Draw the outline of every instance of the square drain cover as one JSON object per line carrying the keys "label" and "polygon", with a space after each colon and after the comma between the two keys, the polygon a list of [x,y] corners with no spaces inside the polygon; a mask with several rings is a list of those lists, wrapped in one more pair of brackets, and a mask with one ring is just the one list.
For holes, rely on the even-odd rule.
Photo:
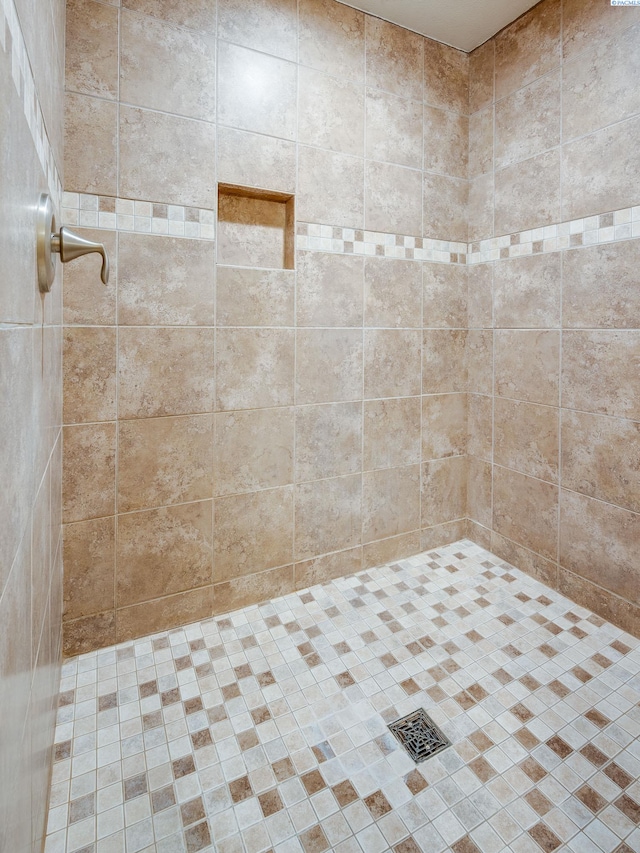
{"label": "square drain cover", "polygon": [[428,715],[424,709],[419,709],[387,726],[405,748],[413,760],[418,763],[427,759],[448,747],[451,743]]}

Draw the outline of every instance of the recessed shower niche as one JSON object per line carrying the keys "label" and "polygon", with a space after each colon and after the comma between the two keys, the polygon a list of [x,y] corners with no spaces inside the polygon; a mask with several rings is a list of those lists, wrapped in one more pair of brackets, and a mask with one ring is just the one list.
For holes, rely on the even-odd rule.
{"label": "recessed shower niche", "polygon": [[217,262],[224,265],[277,269],[294,269],[294,253],[295,230],[294,197],[287,194],[232,185],[220,184],[218,190],[218,239]]}

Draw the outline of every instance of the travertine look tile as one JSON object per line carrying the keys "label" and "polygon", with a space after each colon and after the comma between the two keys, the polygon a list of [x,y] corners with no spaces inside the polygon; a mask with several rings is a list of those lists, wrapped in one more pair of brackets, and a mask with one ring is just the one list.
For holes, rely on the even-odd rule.
{"label": "travertine look tile", "polygon": [[83,653],[114,644],[116,640],[116,620],[115,611],[109,611],[103,613],[65,622],[63,626],[63,652],[65,656],[71,656]]}
{"label": "travertine look tile", "polygon": [[513,565],[518,565],[522,571],[543,583],[547,584],[556,589],[558,571],[556,563],[546,559],[538,554],[492,531],[491,536],[491,546],[493,553]]}
{"label": "travertine look tile", "polygon": [[[553,331],[518,331],[496,331],[495,336],[495,393],[501,396],[553,406],[558,406],[560,359],[559,361],[560,333]],[[563,384],[563,401],[566,405]]]}
{"label": "travertine look tile", "polygon": [[559,70],[513,93],[496,104],[495,111],[495,163],[497,168],[527,159],[559,144],[560,140],[560,96],[561,78]]}
{"label": "travertine look tile", "polygon": [[424,111],[424,170],[466,179],[468,173],[469,145],[469,121],[467,117],[425,104]]}
{"label": "travertine look tile", "polygon": [[495,40],[495,88],[496,98],[500,99],[558,67],[561,59],[561,0],[544,0],[532,9],[498,34]]}
{"label": "travertine look tile", "polygon": [[555,560],[557,555],[558,525],[558,487],[496,465],[493,474],[493,527],[496,532],[520,544],[549,559]]}
{"label": "travertine look tile", "polygon": [[[296,90],[297,70],[296,65],[281,59],[223,42],[218,43],[218,120],[221,124],[245,130],[263,133],[291,140],[295,138],[296,118]],[[256,81],[260,81],[260,85],[256,86]]]}
{"label": "travertine look tile", "polygon": [[122,515],[118,517],[116,578],[118,607],[149,601],[178,592],[204,586],[212,582],[212,501],[193,503]]}
{"label": "travertine look tile", "polygon": [[467,460],[467,512],[470,518],[487,528],[491,528],[492,520],[492,468],[491,463],[470,456]]}
{"label": "travertine look tile", "polygon": [[469,116],[469,149],[468,153],[469,163],[469,177],[472,178],[492,170],[494,166],[494,109],[491,105]]}
{"label": "travertine look tile", "polygon": [[473,264],[468,270],[468,322],[469,328],[487,328],[493,326],[493,310],[492,293],[494,264]]}
{"label": "travertine look tile", "polygon": [[414,396],[420,393],[421,332],[417,330],[366,329],[365,333],[364,350],[364,398]]}
{"label": "travertine look tile", "polygon": [[422,168],[423,148],[423,107],[422,102],[399,97],[384,91],[367,88],[366,93],[366,156],[373,160],[390,162],[414,168]]}
{"label": "travertine look tile", "polygon": [[466,354],[468,390],[473,393],[489,395],[493,392],[493,332],[489,330],[469,330],[466,339]]}
{"label": "travertine look tile", "polygon": [[497,464],[514,469],[522,473],[553,483],[557,483],[559,466],[559,409],[503,399],[497,397],[495,401],[494,422],[494,460]]}
{"label": "travertine look tile", "polygon": [[366,69],[368,85],[380,89],[417,100],[422,100],[423,62],[423,39],[418,35],[394,24],[367,15],[365,20],[366,40]]}
{"label": "travertine look tile", "polygon": [[362,550],[360,546],[333,554],[330,554],[295,564],[295,589],[303,589],[319,583],[326,583],[335,578],[343,577],[347,574],[358,572],[362,567]]}
{"label": "travertine look tile", "polygon": [[118,380],[118,413],[121,418],[151,417],[213,411],[214,390],[213,371],[213,330],[190,328],[145,328],[121,327],[119,331]]}
{"label": "travertine look tile", "polygon": [[298,146],[298,194],[296,200],[296,216],[301,220],[362,229],[364,225],[364,162],[361,158],[306,146]]}
{"label": "travertine look tile", "polygon": [[227,267],[218,264],[216,284],[216,320],[218,326],[292,326],[294,317],[295,285],[295,273],[291,270],[259,269]]}
{"label": "travertine look tile", "polygon": [[65,572],[64,595],[64,617],[65,621],[113,609],[115,605],[114,587],[115,571],[115,518],[96,519],[65,525],[64,534],[64,560]]}
{"label": "travertine look tile", "polygon": [[467,458],[462,456],[427,462],[422,465],[422,481],[421,502],[422,528],[431,527],[460,518],[464,518],[467,512],[466,508],[467,498],[466,492],[467,472]]}
{"label": "travertine look tile", "polygon": [[114,420],[116,411],[116,329],[112,327],[69,327],[65,329],[63,341],[64,391],[64,423],[75,423]]}
{"label": "travertine look tile", "polygon": [[557,588],[561,593],[582,606],[587,607],[604,619],[610,620],[614,624],[630,632],[637,632],[637,626],[640,615],[640,607],[614,594],[568,570],[559,565],[557,569]]}
{"label": "travertine look tile", "polygon": [[492,103],[494,99],[494,71],[495,49],[495,39],[490,39],[469,54],[469,113],[472,114]]}
{"label": "travertine look tile", "polygon": [[364,277],[365,289],[364,301],[365,309],[365,325],[372,327],[412,327],[420,326],[422,299],[422,265],[414,262],[394,259],[368,257],[365,262],[365,273]]}
{"label": "travertine look tile", "polygon": [[298,6],[299,22],[299,62],[338,77],[358,81],[364,80],[365,34],[365,16],[362,12],[336,3],[332,0],[299,0]]}
{"label": "travertine look tile", "polygon": [[498,235],[539,227],[560,221],[560,156],[559,149],[541,154],[519,163],[508,166],[495,173],[495,230]]}
{"label": "travertine look tile", "polygon": [[184,625],[211,616],[214,611],[214,594],[212,585],[182,592],[159,599],[129,606],[117,610],[117,639],[119,643],[133,638]]}
{"label": "travertine look tile", "polygon": [[75,521],[104,516],[113,516],[115,509],[115,472],[116,440],[115,423],[85,425],[64,427],[63,490],[63,516],[65,522]]}
{"label": "travertine look tile", "polygon": [[326,553],[353,547],[361,543],[362,508],[362,476],[358,474],[297,485],[295,496],[295,560],[305,560]]}
{"label": "travertine look tile", "polygon": [[467,379],[466,358],[465,354],[467,331],[461,330],[425,330],[423,336],[423,345],[422,394],[458,392],[467,390]]}
{"label": "travertine look tile", "polygon": [[212,242],[155,235],[133,234],[121,232],[118,238],[118,253],[122,271],[118,284],[118,323],[126,325],[214,325],[214,247]]}
{"label": "travertine look tile", "polygon": [[88,0],[70,0],[66,10],[65,88],[69,91],[111,99],[116,99],[118,88],[118,9]]}
{"label": "travertine look tile", "polygon": [[631,602],[640,603],[640,588],[637,582],[637,545],[640,534],[640,515],[563,489],[561,500],[560,523],[560,562],[562,566],[605,589],[610,590]]}
{"label": "travertine look tile", "polygon": [[300,67],[299,72],[298,105],[298,139],[302,143],[358,156],[364,156],[364,85],[337,78],[310,68]]}
{"label": "travertine look tile", "polygon": [[117,258],[116,245],[116,232],[99,229],[74,228],[73,230],[88,240],[103,243],[110,259],[110,274],[108,286],[103,285],[100,278],[101,257],[94,253],[79,258],[64,268],[64,278],[63,282],[64,294],[63,316],[65,324],[114,325],[116,317]]}
{"label": "travertine look tile", "polygon": [[361,326],[363,313],[363,274],[364,262],[362,258],[336,254],[300,251],[297,255],[297,287],[296,300],[297,322],[298,326]]}
{"label": "travertine look tile", "polygon": [[242,575],[248,575],[291,562],[293,546],[293,486],[217,498],[215,502],[214,555],[214,582],[231,580]]}
{"label": "travertine look tile", "polygon": [[467,324],[467,305],[468,271],[464,265],[450,264],[423,263],[423,326],[427,328],[465,328]]}
{"label": "travertine look tile", "polygon": [[120,99],[127,103],[208,121],[215,121],[216,63],[216,43],[213,36],[186,29],[124,9],[121,13],[120,26]]}
{"label": "travertine look tile", "polygon": [[570,59],[587,48],[591,48],[601,41],[608,41],[616,32],[620,32],[637,22],[636,9],[620,7],[612,11],[610,4],[595,0],[563,0],[563,51],[565,59]]}
{"label": "travertine look tile", "polygon": [[495,327],[500,328],[556,328],[560,326],[561,300],[561,253],[549,253],[502,260],[494,266],[494,297]]}
{"label": "travertine look tile", "polygon": [[215,584],[213,588],[215,613],[226,613],[248,605],[270,600],[274,597],[285,595],[295,589],[293,565],[277,568]]}
{"label": "travertine look tile", "polygon": [[562,482],[565,488],[611,503],[636,512],[640,512],[640,423],[624,419],[607,417],[564,410],[562,414]]}
{"label": "travertine look tile", "polygon": [[476,544],[486,549],[490,548],[492,531],[490,529],[483,526],[477,522],[470,518],[469,518],[459,524],[465,523],[465,536]]}
{"label": "travertine look tile", "polygon": [[286,205],[281,202],[258,198],[250,198],[232,194],[220,193],[218,200],[217,263],[230,265],[280,269],[284,268],[287,260],[287,243],[286,239],[287,221]]}
{"label": "travertine look tile", "polygon": [[295,416],[296,436],[295,461],[295,470],[296,482],[300,482],[356,473],[362,469],[362,403],[352,402],[297,407]]}
{"label": "travertine look tile", "polygon": [[65,167],[64,169],[66,191],[93,193],[113,196],[117,195],[117,171],[116,160],[117,138],[117,105],[105,100],[67,92],[65,99]]}
{"label": "travertine look tile", "polygon": [[640,420],[640,377],[637,367],[640,351],[640,331],[573,331],[563,333],[562,392],[564,406],[590,412]]}
{"label": "travertine look tile", "polygon": [[295,0],[258,0],[252,3],[249,15],[244,0],[218,0],[218,37],[226,40],[276,56],[295,61],[297,53],[297,10]]}
{"label": "travertine look tile", "polygon": [[364,432],[363,447],[364,451],[363,470],[368,470],[380,468],[394,468],[420,462],[420,444],[421,424],[420,397],[405,398],[368,401],[364,403]]}
{"label": "travertine look tile", "polygon": [[[128,198],[148,200],[206,208],[214,208],[216,203],[215,174],[215,127],[207,123],[121,105],[120,110],[119,141],[119,195]],[[175,157],[175,151],[189,151],[189,158]],[[104,192],[115,196],[116,192]],[[142,150],[146,156],[139,156]]]}
{"label": "travertine look tile", "polygon": [[[177,6],[172,0],[122,0],[122,6],[129,9],[167,21],[176,25],[209,32],[215,32],[216,24],[216,2],[211,0],[185,0]],[[121,5],[117,0],[112,0],[117,5]]]}
{"label": "travertine look tile", "polygon": [[372,230],[419,236],[422,234],[422,172],[393,164],[367,161],[365,165],[365,227]]}
{"label": "travertine look tile", "polygon": [[260,188],[283,193],[296,193],[296,144],[290,141],[219,126],[217,143],[218,180],[223,183],[242,186]]}
{"label": "travertine look tile", "polygon": [[423,235],[436,239],[449,240],[466,242],[468,230],[466,213],[468,198],[468,181],[434,174],[426,173],[424,177],[423,194]]}
{"label": "travertine look tile", "polygon": [[494,172],[488,172],[469,181],[468,190],[468,240],[473,241],[493,236],[496,232],[494,225],[495,218],[494,211]]}
{"label": "travertine look tile", "polygon": [[289,408],[276,409],[260,409],[241,412],[220,413],[215,416],[214,464],[215,468],[215,495],[243,492],[284,485],[293,482],[294,411]]}
{"label": "travertine look tile", "polygon": [[368,472],[363,473],[362,492],[363,519],[362,517],[363,539],[365,543],[397,535],[420,528],[420,464]]}
{"label": "travertine look tile", "polygon": [[378,566],[385,562],[389,562],[411,556],[421,549],[421,535],[419,530],[415,530],[408,533],[368,543],[363,546],[363,569]]}
{"label": "travertine look tile", "polygon": [[466,115],[468,111],[469,97],[469,57],[466,53],[434,40],[426,38],[424,42],[424,100],[426,104],[453,110]]}
{"label": "travertine look tile", "polygon": [[213,415],[193,415],[195,416],[143,419],[120,422],[118,436],[118,460],[117,491],[119,512],[204,500],[212,496],[213,480]]}
{"label": "travertine look tile", "polygon": [[467,421],[468,411],[466,394],[440,394],[422,397],[422,461],[444,458],[450,456],[464,455],[467,451]]}
{"label": "travertine look tile", "polygon": [[361,398],[362,388],[363,355],[362,332],[354,329],[299,329],[296,335],[296,400],[297,404],[346,401]]}
{"label": "travertine look tile", "polygon": [[468,425],[467,452],[471,455],[491,462],[493,453],[493,398],[489,396],[468,394]]}
{"label": "travertine look tile", "polygon": [[637,277],[640,266],[640,240],[630,240],[613,244],[587,247],[563,253],[563,269],[562,310],[563,326],[571,328],[640,328],[640,290],[637,286]]}
{"label": "travertine look tile", "polygon": [[[428,550],[435,547],[442,547],[443,544],[456,542],[462,536],[467,536],[468,519],[460,519],[425,528],[421,532],[421,550]],[[441,544],[436,546],[436,542]]]}
{"label": "travertine look tile", "polygon": [[216,334],[216,376],[217,382],[216,407],[223,410],[244,409],[289,405],[293,403],[294,358],[294,331],[282,329],[256,329],[220,328]]}

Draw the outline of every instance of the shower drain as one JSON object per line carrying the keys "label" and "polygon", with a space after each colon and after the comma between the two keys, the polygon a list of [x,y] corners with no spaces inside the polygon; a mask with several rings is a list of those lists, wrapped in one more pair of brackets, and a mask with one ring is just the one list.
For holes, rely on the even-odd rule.
{"label": "shower drain", "polygon": [[448,747],[452,744],[423,709],[419,709],[387,726],[404,747],[414,761],[418,763],[427,759]]}

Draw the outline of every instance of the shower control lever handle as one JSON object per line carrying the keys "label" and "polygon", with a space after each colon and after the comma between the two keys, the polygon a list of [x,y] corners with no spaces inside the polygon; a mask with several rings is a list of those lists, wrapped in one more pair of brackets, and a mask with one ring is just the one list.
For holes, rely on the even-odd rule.
{"label": "shower control lever handle", "polygon": [[62,226],[58,235],[51,235],[51,247],[53,252],[59,252],[61,261],[65,263],[91,253],[98,253],[102,256],[101,279],[106,286],[109,279],[109,261],[107,253],[103,244],[91,241],[77,234],[65,226]]}

